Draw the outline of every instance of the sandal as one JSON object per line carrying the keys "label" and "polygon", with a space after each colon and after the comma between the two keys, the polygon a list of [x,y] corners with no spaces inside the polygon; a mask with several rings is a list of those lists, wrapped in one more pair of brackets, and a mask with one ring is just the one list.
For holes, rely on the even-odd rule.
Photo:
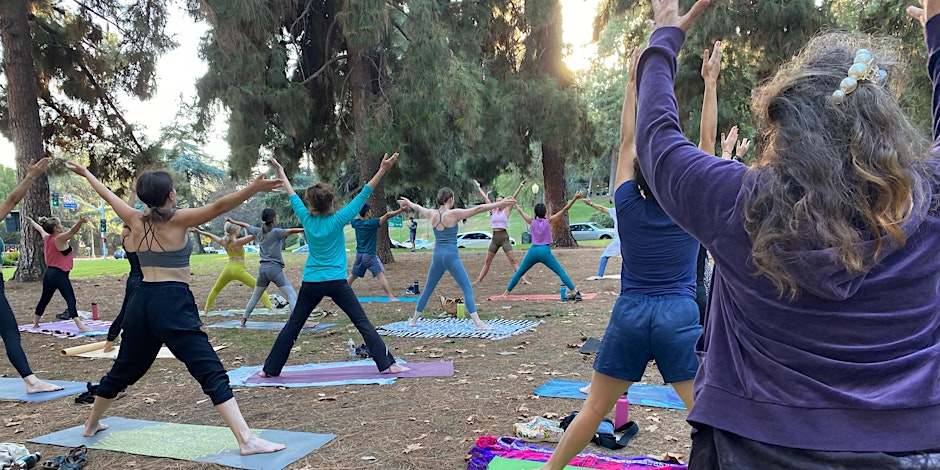
{"label": "sandal", "polygon": [[56,457],[43,463],[41,468],[44,470],[80,470],[84,468],[87,462],[87,447],[84,445],[71,449],[68,454]]}

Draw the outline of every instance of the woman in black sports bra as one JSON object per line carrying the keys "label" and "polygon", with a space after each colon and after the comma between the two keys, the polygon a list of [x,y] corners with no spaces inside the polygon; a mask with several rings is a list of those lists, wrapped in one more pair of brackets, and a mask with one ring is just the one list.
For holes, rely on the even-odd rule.
{"label": "woman in black sports bra", "polygon": [[108,427],[99,422],[103,414],[119,392],[137,381],[146,373],[164,343],[177,358],[184,362],[235,436],[242,455],[276,452],[286,447],[259,438],[252,433],[242,415],[232,392],[225,369],[202,330],[196,304],[188,285],[189,275],[189,258],[192,248],[188,227],[200,225],[234,208],[256,193],[275,189],[283,184],[280,179],[265,179],[260,175],[243,189],[225,196],[206,206],[175,210],[176,194],[170,174],[165,171],[151,171],[141,174],[136,185],[137,198],[148,207],[146,211],[137,210],[116,196],[85,168],[72,162],[66,162],[68,169],[87,179],[99,195],[106,200],[129,227],[131,232],[127,244],[136,247],[144,281],[137,287],[129,300],[123,324],[123,344],[111,369],[100,381],[92,411],[85,424],[84,434],[87,438]]}

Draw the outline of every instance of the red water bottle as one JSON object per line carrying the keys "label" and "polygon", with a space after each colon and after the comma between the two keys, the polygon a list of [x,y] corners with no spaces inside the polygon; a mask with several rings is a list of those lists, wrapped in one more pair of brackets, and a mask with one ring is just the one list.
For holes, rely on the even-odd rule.
{"label": "red water bottle", "polygon": [[92,314],[92,318],[93,320],[97,320],[99,319],[97,303],[92,301],[91,306]]}

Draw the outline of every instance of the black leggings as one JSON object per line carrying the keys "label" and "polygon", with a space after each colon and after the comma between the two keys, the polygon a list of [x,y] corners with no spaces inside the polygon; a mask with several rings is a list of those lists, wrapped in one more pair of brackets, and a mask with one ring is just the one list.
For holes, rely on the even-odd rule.
{"label": "black leggings", "polygon": [[120,333],[129,300],[137,286],[143,281],[142,274],[131,273],[126,280],[125,294],[119,314],[109,328],[106,340],[113,342]]}
{"label": "black leggings", "polygon": [[128,386],[137,382],[149,369],[164,343],[177,358],[184,362],[189,372],[200,384],[215,406],[234,398],[225,369],[209,342],[208,337],[200,328],[202,324],[193,296],[186,283],[176,282],[141,282],[129,300],[123,324],[123,335],[122,346],[110,371],[102,378],[96,394],[104,398],[111,399]]}
{"label": "black leggings", "polygon": [[3,278],[0,275],[0,334],[6,350],[7,356],[21,377],[26,377],[33,374],[28,364],[26,356],[21,344],[20,332],[12,309],[5,295]]}
{"label": "black leggings", "polygon": [[78,316],[75,294],[69,279],[69,272],[56,267],[47,267],[43,277],[43,287],[40,299],[35,311],[35,316],[42,316],[54,293],[57,289],[65,299],[69,314],[69,318],[74,318]]}
{"label": "black leggings", "polygon": [[299,291],[297,303],[286,324],[281,330],[264,364],[263,371],[269,376],[276,376],[280,375],[292,348],[304,324],[313,310],[325,296],[329,296],[347,315],[362,336],[379,370],[383,371],[387,369],[396,361],[368,318],[351,287],[345,279],[320,282],[303,282]]}

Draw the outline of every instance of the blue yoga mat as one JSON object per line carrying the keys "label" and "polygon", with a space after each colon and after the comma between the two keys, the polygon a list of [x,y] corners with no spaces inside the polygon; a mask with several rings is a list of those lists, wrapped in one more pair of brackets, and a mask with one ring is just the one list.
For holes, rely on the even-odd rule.
{"label": "blue yoga mat", "polygon": [[236,440],[229,429],[224,427],[191,425],[140,420],[117,417],[109,417],[100,422],[110,427],[89,438],[82,437],[83,425],[77,426],[28,440],[33,443],[72,447],[85,445],[90,449],[101,449],[140,455],[213,463],[240,469],[253,470],[280,470],[332,440],[336,435],[275,430],[253,429],[253,434],[270,441],[285,444],[286,448],[278,452],[245,456],[239,454]]}
{"label": "blue yoga mat", "polygon": [[[359,303],[390,303],[390,298],[388,297],[358,297]],[[418,297],[397,297],[399,302],[412,302],[416,303],[418,301]]]}
{"label": "blue yoga mat", "polygon": [[0,378],[0,400],[31,402],[39,402],[52,400],[80,394],[88,390],[85,382],[60,381],[56,380],[46,380],[46,382],[65,387],[63,390],[31,394],[27,394],[24,382],[19,378]]}
{"label": "blue yoga mat", "polygon": [[[284,322],[261,322],[247,321],[244,329],[272,330],[275,331],[280,331],[286,323]],[[209,325],[205,325],[209,328],[242,328],[240,325],[240,320],[232,320],[224,322]],[[302,331],[319,331],[339,325],[332,323],[321,323],[315,327],[307,328],[303,328]]]}
{"label": "blue yoga mat", "polygon": [[[628,390],[628,399],[631,404],[684,410],[686,407],[672,387],[634,383]],[[590,382],[581,382],[556,379],[552,379],[535,389],[534,393],[539,396],[565,398],[586,399],[587,396],[578,389],[587,386]]]}

